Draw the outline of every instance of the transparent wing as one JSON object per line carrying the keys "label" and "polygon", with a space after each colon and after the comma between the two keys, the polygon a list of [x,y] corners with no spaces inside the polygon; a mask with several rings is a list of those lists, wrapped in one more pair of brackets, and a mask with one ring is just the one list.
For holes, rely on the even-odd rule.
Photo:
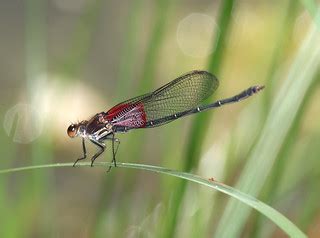
{"label": "transparent wing", "polygon": [[159,119],[167,116],[172,115],[194,108],[211,95],[218,87],[219,83],[216,77],[210,73],[203,71],[193,71],[183,75],[153,92],[151,98],[150,95],[147,99],[143,100],[143,104],[144,110],[146,114],[146,122]]}
{"label": "transparent wing", "polygon": [[[115,125],[124,126],[131,128],[138,128],[145,127],[148,122],[159,119],[185,111],[197,107],[200,103],[211,95],[218,87],[219,83],[216,77],[210,73],[205,71],[192,71],[181,76],[151,93],[136,97],[120,103],[108,111],[106,114],[107,119],[114,122]],[[168,122],[163,122],[160,124],[164,124]]]}

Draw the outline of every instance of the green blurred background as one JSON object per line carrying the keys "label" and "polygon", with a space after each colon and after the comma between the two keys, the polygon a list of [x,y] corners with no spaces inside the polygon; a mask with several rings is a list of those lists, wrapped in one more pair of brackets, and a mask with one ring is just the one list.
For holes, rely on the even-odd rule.
{"label": "green blurred background", "polygon": [[[320,19],[317,14],[318,3],[313,1],[262,1],[240,0],[213,1],[127,0],[122,1],[82,0],[45,0],[8,1],[0,0],[1,59],[0,118],[0,135],[1,169],[40,164],[75,161],[82,153],[81,140],[67,138],[66,129],[70,123],[85,119],[98,112],[106,110],[120,101],[151,91],[184,73],[196,69],[209,70],[219,78],[220,86],[212,100],[231,96],[252,85],[267,85],[263,92],[245,101],[171,123],[160,128],[133,131],[119,136],[121,143],[117,157],[118,161],[151,164],[194,173],[206,178],[213,178],[259,198],[285,215],[310,237],[320,237],[320,109],[319,105]],[[0,175],[0,237],[287,237],[284,233],[266,218],[219,193],[169,177],[138,170],[114,169],[108,175],[105,168],[99,167],[46,169]],[[111,161],[110,147],[99,160]],[[89,145],[89,154],[94,153],[95,147]]]}

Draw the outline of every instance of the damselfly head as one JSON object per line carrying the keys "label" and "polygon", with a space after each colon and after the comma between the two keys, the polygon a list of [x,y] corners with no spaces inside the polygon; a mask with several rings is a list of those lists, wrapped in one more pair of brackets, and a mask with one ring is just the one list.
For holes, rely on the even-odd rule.
{"label": "damselfly head", "polygon": [[79,124],[72,124],[68,127],[67,132],[68,136],[71,138],[73,138],[77,136],[79,127]]}

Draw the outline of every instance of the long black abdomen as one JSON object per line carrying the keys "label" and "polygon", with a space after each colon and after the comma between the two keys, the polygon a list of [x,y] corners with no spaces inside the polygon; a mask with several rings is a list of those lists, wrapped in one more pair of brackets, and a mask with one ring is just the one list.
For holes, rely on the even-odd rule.
{"label": "long black abdomen", "polygon": [[201,112],[214,108],[219,107],[226,104],[238,102],[247,98],[260,91],[265,87],[263,86],[253,86],[236,95],[232,97],[220,100],[208,105],[205,105],[201,106],[188,110],[165,117],[152,121],[148,122],[146,126],[147,127],[154,127],[159,126],[165,124],[182,117],[200,112]]}

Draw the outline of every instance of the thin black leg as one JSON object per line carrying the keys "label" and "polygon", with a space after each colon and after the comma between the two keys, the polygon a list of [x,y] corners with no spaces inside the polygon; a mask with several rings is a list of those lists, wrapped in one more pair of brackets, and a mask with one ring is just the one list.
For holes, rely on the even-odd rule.
{"label": "thin black leg", "polygon": [[74,162],[73,167],[75,167],[75,165],[76,165],[78,161],[86,159],[87,156],[86,153],[85,139],[83,138],[82,137],[82,141],[83,153],[83,157],[79,158]]}
{"label": "thin black leg", "polygon": [[[106,137],[100,139],[103,140],[111,140],[112,142],[112,152],[113,156],[112,163],[114,163],[114,167],[117,167],[116,162],[116,154],[117,154],[120,143],[120,142],[118,138],[115,138],[115,134],[113,133],[111,133],[106,136]],[[112,166],[109,166],[108,170],[106,171],[109,172],[111,170]],[[115,148],[115,143],[117,143],[116,147]]]}
{"label": "thin black leg", "polygon": [[[106,138],[112,140],[112,147],[113,157],[112,162],[114,163],[114,167],[117,167],[116,162],[116,156],[119,146],[120,143],[119,139],[113,137],[115,136],[113,132],[112,137],[113,138]],[[111,165],[110,165],[107,171],[108,172],[110,172],[112,167]],[[117,144],[116,150],[115,147],[115,141]]]}
{"label": "thin black leg", "polygon": [[92,163],[91,161],[91,167],[93,167],[93,162],[94,164],[95,159],[103,153],[105,149],[105,145],[101,142],[99,141],[91,140],[89,140],[93,143],[98,147],[101,149],[91,158]]}
{"label": "thin black leg", "polygon": [[112,161],[114,162],[114,166],[116,167],[116,157],[115,159],[116,154],[114,145],[115,141],[114,134],[112,134],[112,145],[113,159]]}
{"label": "thin black leg", "polygon": [[[112,133],[112,138],[108,137],[104,139],[107,140],[111,140],[112,142],[112,159],[111,163],[115,164],[114,165],[114,167],[117,167],[116,154],[117,154],[120,142],[119,139],[115,138],[114,137],[114,133]],[[111,170],[112,166],[110,165],[107,171],[108,174]],[[114,145],[115,141],[117,143],[117,147],[115,150]]]}
{"label": "thin black leg", "polygon": [[105,138],[102,140],[110,140],[114,142],[115,143],[117,143],[117,145],[115,149],[114,156],[117,154],[120,143],[120,140],[118,138],[114,138],[114,136],[111,138]]}
{"label": "thin black leg", "polygon": [[117,154],[120,143],[120,140],[116,138],[114,138],[114,142],[118,144],[117,145],[115,152],[115,157],[116,155]]}

